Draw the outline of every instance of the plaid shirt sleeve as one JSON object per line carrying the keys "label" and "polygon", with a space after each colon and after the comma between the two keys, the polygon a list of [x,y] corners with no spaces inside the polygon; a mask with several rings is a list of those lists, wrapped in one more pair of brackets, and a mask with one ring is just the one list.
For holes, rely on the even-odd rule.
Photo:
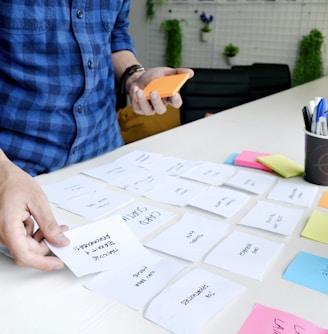
{"label": "plaid shirt sleeve", "polygon": [[128,14],[131,0],[84,1],[68,0],[58,2],[51,0],[16,0],[0,3],[0,147],[12,161],[32,175],[45,173],[73,163],[91,158],[118,147],[123,144],[119,129],[115,107],[116,103],[114,72],[111,53],[122,50],[134,50],[132,41],[128,33]]}

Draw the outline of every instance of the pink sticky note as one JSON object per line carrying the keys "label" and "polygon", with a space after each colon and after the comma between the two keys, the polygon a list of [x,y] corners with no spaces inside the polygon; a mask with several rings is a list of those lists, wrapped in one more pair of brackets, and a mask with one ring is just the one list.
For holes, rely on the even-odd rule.
{"label": "pink sticky note", "polygon": [[265,153],[250,151],[245,150],[241,152],[240,152],[238,156],[234,159],[234,164],[237,165],[248,167],[265,170],[266,171],[271,171],[273,170],[264,165],[257,161],[256,162],[257,157],[270,155],[269,153]]}
{"label": "pink sticky note", "polygon": [[276,333],[287,334],[291,333],[314,334],[328,334],[327,330],[323,329],[304,319],[290,313],[271,308],[258,304],[256,304],[253,310],[237,334],[263,334]]}

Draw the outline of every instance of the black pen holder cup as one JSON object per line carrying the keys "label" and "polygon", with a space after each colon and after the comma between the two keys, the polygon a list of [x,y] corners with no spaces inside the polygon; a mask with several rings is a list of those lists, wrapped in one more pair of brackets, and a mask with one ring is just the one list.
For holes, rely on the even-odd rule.
{"label": "black pen holder cup", "polygon": [[305,130],[305,158],[304,179],[309,182],[315,184],[324,186],[328,186],[328,136],[323,136],[317,135]]}

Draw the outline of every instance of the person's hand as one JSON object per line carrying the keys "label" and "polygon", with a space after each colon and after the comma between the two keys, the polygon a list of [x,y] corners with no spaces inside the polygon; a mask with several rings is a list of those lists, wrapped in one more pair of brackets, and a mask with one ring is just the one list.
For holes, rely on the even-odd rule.
{"label": "person's hand", "polygon": [[156,113],[161,114],[165,113],[167,109],[167,105],[169,104],[176,108],[179,108],[183,102],[179,93],[175,94],[174,96],[169,98],[161,99],[158,93],[154,91],[150,95],[150,102],[146,99],[144,94],[143,89],[151,80],[157,77],[161,77],[175,74],[184,73],[189,73],[190,79],[194,74],[192,70],[187,68],[177,68],[177,69],[166,67],[158,67],[147,70],[140,75],[131,78],[128,89],[131,99],[133,109],[135,113],[142,115],[152,115]]}
{"label": "person's hand", "polygon": [[[0,149],[0,243],[7,246],[13,258],[18,265],[31,267],[42,270],[52,270],[64,268],[64,264],[59,258],[52,256],[47,256],[49,250],[44,240],[45,239],[54,245],[59,247],[68,245],[69,241],[62,233],[67,230],[67,226],[59,226],[56,221],[46,197],[43,191],[34,179],[11,162],[7,158]],[[34,232],[34,225],[33,217],[39,226],[39,230]]]}

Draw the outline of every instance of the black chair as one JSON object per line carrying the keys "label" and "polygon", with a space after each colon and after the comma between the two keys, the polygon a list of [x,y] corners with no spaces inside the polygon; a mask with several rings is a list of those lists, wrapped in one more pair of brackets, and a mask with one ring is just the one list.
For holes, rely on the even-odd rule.
{"label": "black chair", "polygon": [[249,101],[249,77],[247,71],[242,71],[225,69],[193,68],[195,74],[193,78],[189,80],[181,89],[180,93],[183,100],[183,104],[180,109],[181,124],[185,124],[204,117],[206,113],[216,113],[233,107],[245,103]]}
{"label": "black chair", "polygon": [[291,76],[289,68],[287,64],[263,63],[255,63],[249,66],[245,65],[233,66],[232,70],[242,71],[246,71],[249,75],[250,91],[250,100],[254,100],[279,92],[287,89],[291,87]]}

